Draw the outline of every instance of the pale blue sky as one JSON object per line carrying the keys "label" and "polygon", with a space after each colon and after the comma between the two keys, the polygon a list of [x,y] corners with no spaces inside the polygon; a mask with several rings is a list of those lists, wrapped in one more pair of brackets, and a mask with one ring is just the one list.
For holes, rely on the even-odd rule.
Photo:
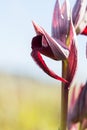
{"label": "pale blue sky", "polygon": [[[41,80],[42,79],[51,81],[50,80],[56,81],[47,75],[41,70],[39,68],[34,62],[31,57],[30,55],[31,49],[31,42],[32,38],[35,34],[31,21],[33,20],[41,26],[50,34],[51,34],[51,23],[53,10],[55,2],[55,0],[43,0],[45,1],[37,0],[38,1],[32,0],[33,1],[25,0],[2,0],[4,1],[0,1],[0,72],[10,72],[23,74],[28,75],[35,78],[36,77],[37,77]],[[83,57],[85,57],[85,44],[87,40],[87,37],[81,37],[79,35],[78,41],[80,58],[79,63],[78,69],[77,73],[78,73],[77,79],[82,82],[86,80],[87,78],[87,69],[86,71],[87,64],[87,60]],[[47,64],[50,66],[51,70],[52,69],[60,75],[61,75],[61,62],[56,62],[47,58],[46,59]],[[73,4],[72,2],[70,3]]]}

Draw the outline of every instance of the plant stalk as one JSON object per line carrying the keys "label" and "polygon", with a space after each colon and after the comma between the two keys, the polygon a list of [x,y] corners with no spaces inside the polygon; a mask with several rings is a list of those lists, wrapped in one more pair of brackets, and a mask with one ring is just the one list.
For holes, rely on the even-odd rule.
{"label": "plant stalk", "polygon": [[[67,122],[67,118],[68,104],[68,88],[66,84],[67,83],[62,83],[61,92],[61,129],[59,130],[66,130]],[[67,72],[67,64],[68,66],[67,60],[63,61],[62,62],[62,77],[66,79],[67,74],[66,70]]]}

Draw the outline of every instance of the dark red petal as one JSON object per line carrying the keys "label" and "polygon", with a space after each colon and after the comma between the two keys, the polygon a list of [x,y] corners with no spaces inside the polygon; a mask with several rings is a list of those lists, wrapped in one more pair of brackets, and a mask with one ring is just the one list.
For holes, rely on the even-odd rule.
{"label": "dark red petal", "polygon": [[38,35],[34,37],[33,36],[31,47],[33,50],[37,50],[42,54],[46,56],[55,60],[56,60],[55,56],[52,51],[49,45],[48,45],[44,47],[42,44],[44,41],[45,46],[47,44],[46,39],[45,40],[44,36]]}
{"label": "dark red petal", "polygon": [[51,37],[44,31],[45,35],[46,36],[42,35],[39,35],[35,36],[32,40],[32,45],[31,43],[32,49],[36,49],[42,54],[46,56],[55,60],[62,60],[66,59],[69,55],[69,51],[67,47],[64,45],[63,44],[61,41],[57,40],[57,41]]}
{"label": "dark red petal", "polygon": [[32,40],[31,48],[33,49],[37,49],[42,47],[41,40],[42,42],[42,36],[40,35],[36,35],[38,36],[35,36]]}
{"label": "dark red petal", "polygon": [[31,55],[35,61],[39,66],[42,70],[50,76],[54,78],[63,82],[69,82],[64,79],[55,74],[53,71],[48,68],[43,59],[39,51],[35,50],[34,49],[31,53]]}
{"label": "dark red petal", "polygon": [[[38,46],[37,44],[40,44],[41,45],[43,50],[42,49],[42,53],[41,50],[39,50],[41,54],[43,54],[47,56],[56,60],[63,60],[67,58],[68,58],[69,54],[69,50],[63,42],[59,40],[57,40],[54,38],[53,38],[50,36],[49,35],[44,29],[39,26],[34,22],[33,21],[33,25],[37,34],[36,38],[34,38],[33,39],[33,43]],[[42,39],[38,37],[40,37],[41,35]],[[48,51],[50,51],[50,52],[48,55]],[[37,40],[35,41],[34,42],[35,39]],[[34,43],[35,42],[37,43]],[[50,47],[50,50],[49,49]],[[44,51],[46,52],[43,52]]]}
{"label": "dark red petal", "polygon": [[87,25],[86,27],[81,34],[87,35]]}

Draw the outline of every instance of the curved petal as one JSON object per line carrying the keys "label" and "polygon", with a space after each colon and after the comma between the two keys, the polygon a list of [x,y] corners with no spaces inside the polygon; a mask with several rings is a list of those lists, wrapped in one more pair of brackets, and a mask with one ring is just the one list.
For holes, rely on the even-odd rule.
{"label": "curved petal", "polygon": [[71,47],[70,56],[69,54],[68,63],[68,67],[67,72],[68,70],[67,76],[67,80],[71,83],[74,77],[76,71],[77,65],[77,52],[75,44],[75,41],[73,41]]}
{"label": "curved petal", "polygon": [[[56,59],[51,49],[50,46],[47,45],[46,47],[42,46],[42,42],[43,42],[43,40],[44,40],[44,43],[47,44],[47,41],[44,40],[44,38],[43,39],[41,35],[38,35],[33,38],[32,40],[32,46],[31,46],[33,50],[38,50],[42,54],[46,56],[53,59],[56,60]],[[46,43],[45,42],[46,42]]]}
{"label": "curved petal", "polygon": [[69,54],[69,48],[68,50],[67,46],[64,45],[60,40],[56,40],[51,37],[44,31],[45,32],[45,36],[52,51],[54,55],[57,60],[63,60],[67,58],[68,58]]}
{"label": "curved petal", "polygon": [[[48,35],[43,28],[39,27],[38,25],[33,22],[33,23],[36,33],[42,37],[41,39],[42,40],[38,42],[40,43],[36,43],[41,45],[41,48],[38,48],[41,53],[47,56],[56,60],[63,60],[67,58],[68,58],[69,54],[69,50],[60,40],[56,40]],[[46,50],[47,51],[50,50],[50,53],[48,54],[47,55],[48,51],[46,54]],[[37,42],[39,41],[34,41]],[[51,54],[52,52],[52,56]]]}
{"label": "curved petal", "polygon": [[71,21],[69,38],[67,38],[71,41],[69,41],[69,45],[70,43],[69,48],[70,51],[68,59],[66,60],[67,68],[66,72],[67,71],[66,79],[69,81],[68,87],[70,87],[70,86],[75,75],[75,74],[77,67],[78,56],[77,47],[77,43],[75,30],[73,26],[72,21]]}
{"label": "curved petal", "polygon": [[68,82],[66,80],[62,78],[57,75],[51,70],[48,68],[43,59],[39,51],[35,50],[32,50],[31,56],[32,56],[35,61],[39,66],[42,70],[50,76],[54,78],[63,82]]}

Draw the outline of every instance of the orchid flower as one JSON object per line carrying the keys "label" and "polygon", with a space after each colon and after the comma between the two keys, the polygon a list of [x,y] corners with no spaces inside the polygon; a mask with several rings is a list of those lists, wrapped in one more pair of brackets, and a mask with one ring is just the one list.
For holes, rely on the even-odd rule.
{"label": "orchid flower", "polygon": [[82,85],[80,86],[77,98],[75,96],[75,92],[77,96],[76,89],[76,85],[74,88],[72,94],[70,105],[68,115],[68,129],[71,130],[72,130],[73,127],[76,126],[76,123],[80,122],[80,124],[81,130],[85,130],[83,129],[87,128],[87,83],[84,85]]}
{"label": "orchid flower", "polygon": [[57,75],[47,67],[47,66],[41,55],[42,54],[49,57],[50,58],[54,59],[55,60],[62,60],[67,58],[69,54],[69,49],[64,45],[63,44],[59,39],[58,42],[53,38],[46,33],[44,29],[43,29],[33,22],[34,27],[37,34],[37,36],[35,36],[32,40],[32,52],[31,54],[33,58],[39,66],[39,67],[43,69],[43,71],[52,77],[56,79],[60,80],[64,82],[68,82],[66,80],[62,78]]}
{"label": "orchid flower", "polygon": [[73,8],[72,15],[73,23],[75,27],[77,35],[78,34],[80,33],[81,34],[87,35],[87,0],[77,0]]}
{"label": "orchid flower", "polygon": [[[31,54],[33,58],[42,70],[49,75],[54,78],[58,80],[60,80],[64,82],[71,82],[71,80],[73,77],[76,69],[77,61],[77,51],[76,46],[75,33],[74,28],[72,22],[71,13],[68,1],[65,1],[60,9],[60,5],[58,1],[59,0],[56,0],[56,3],[54,9],[52,24],[52,36],[49,35],[43,28],[39,26],[34,22],[33,23],[34,28],[36,32],[36,36],[32,39],[32,50]],[[68,66],[66,71],[70,73],[70,75],[67,74],[68,78],[66,77],[64,78],[59,76],[52,71],[46,64],[42,57],[42,55],[44,55],[52,59],[56,60],[60,61],[59,60],[63,61],[67,60],[68,62]]]}

